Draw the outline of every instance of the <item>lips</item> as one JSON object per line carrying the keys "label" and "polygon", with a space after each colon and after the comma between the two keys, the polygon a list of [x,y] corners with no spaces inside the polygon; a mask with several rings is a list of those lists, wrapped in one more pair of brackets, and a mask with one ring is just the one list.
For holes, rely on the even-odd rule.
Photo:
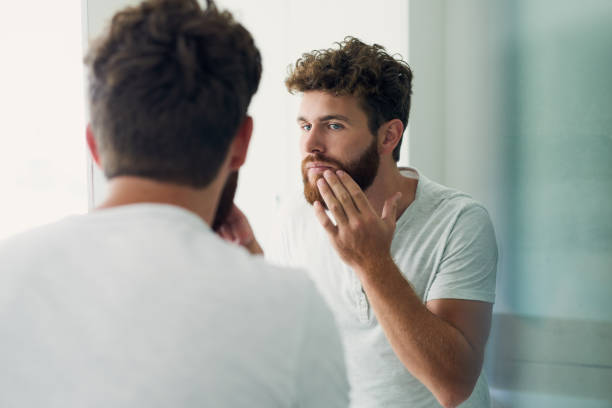
{"label": "lips", "polygon": [[334,170],[334,167],[328,164],[317,162],[307,163],[306,168],[308,170],[317,170],[324,171],[328,169],[330,170]]}
{"label": "lips", "polygon": [[315,154],[306,157],[302,162],[302,166],[301,166],[304,183],[312,184],[318,179],[322,177],[324,172],[328,170],[335,171],[343,168],[341,163],[337,161],[319,154]]}
{"label": "lips", "polygon": [[330,166],[326,165],[316,165],[312,166],[307,166],[307,170],[309,177],[315,177],[322,176],[323,173],[327,170],[334,170],[334,168]]}

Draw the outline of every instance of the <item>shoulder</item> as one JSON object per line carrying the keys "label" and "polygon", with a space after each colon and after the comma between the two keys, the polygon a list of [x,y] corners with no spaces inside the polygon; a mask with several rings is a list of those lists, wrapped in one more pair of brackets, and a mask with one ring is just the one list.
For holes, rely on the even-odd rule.
{"label": "shoulder", "polygon": [[80,239],[69,237],[76,237],[72,232],[75,228],[73,219],[66,219],[54,223],[38,227],[12,236],[0,241],[0,288],[0,298],[4,299],[16,296],[21,292],[20,287],[40,280],[45,277],[50,265],[56,264],[58,259],[69,259],[80,251]]}
{"label": "shoulder", "polygon": [[278,305],[282,309],[291,309],[296,313],[302,313],[296,309],[308,308],[313,298],[318,298],[318,293],[313,283],[304,270],[297,268],[286,266],[282,263],[260,256],[254,256],[244,249],[223,241],[219,243],[218,254],[222,254],[226,269],[235,271],[237,282],[236,284],[246,289],[256,290],[263,297]]}
{"label": "shoulder", "polygon": [[73,216],[54,222],[33,228],[29,230],[15,234],[0,241],[0,255],[8,255],[12,253],[16,255],[14,251],[33,250],[51,250],[60,243],[72,237],[74,232],[78,227],[79,221],[84,215]]}
{"label": "shoulder", "polygon": [[419,190],[417,212],[427,231],[439,233],[438,237],[444,244],[446,248],[446,253],[453,252],[451,248],[473,248],[486,246],[491,253],[497,253],[496,240],[492,220],[485,206],[470,195],[462,191],[442,185],[421,176]]}
{"label": "shoulder", "polygon": [[469,194],[460,190],[448,187],[421,176],[420,184],[422,182],[421,191],[420,189],[422,204],[438,218],[449,217],[457,221],[464,221],[480,223],[485,222],[490,222],[490,217],[488,212],[484,205],[475,199]]}

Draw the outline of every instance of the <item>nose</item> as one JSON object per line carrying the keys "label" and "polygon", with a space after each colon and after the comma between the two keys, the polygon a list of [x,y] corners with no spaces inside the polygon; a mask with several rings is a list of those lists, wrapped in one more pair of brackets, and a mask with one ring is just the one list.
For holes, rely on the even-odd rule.
{"label": "nose", "polygon": [[303,152],[308,154],[317,153],[325,153],[324,133],[317,125],[313,125],[309,131],[303,133],[302,138],[302,144],[301,142]]}

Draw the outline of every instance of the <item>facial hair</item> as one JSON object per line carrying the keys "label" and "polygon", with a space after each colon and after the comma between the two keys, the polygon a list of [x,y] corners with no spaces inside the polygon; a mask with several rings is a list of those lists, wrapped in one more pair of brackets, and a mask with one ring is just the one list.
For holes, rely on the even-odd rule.
{"label": "facial hair", "polygon": [[375,138],[367,149],[355,160],[348,163],[343,163],[340,161],[326,156],[319,153],[315,153],[306,157],[302,162],[302,171],[304,187],[304,195],[307,202],[312,205],[315,201],[319,201],[327,210],[327,205],[323,199],[316,184],[316,180],[324,176],[320,175],[311,184],[308,178],[308,170],[305,165],[310,162],[319,162],[329,164],[339,170],[342,170],[349,174],[358,185],[364,191],[371,186],[377,174],[380,161],[377,145],[377,141]]}
{"label": "facial hair", "polygon": [[212,227],[214,231],[218,231],[220,227],[226,220],[233,205],[234,198],[237,187],[238,177],[239,172],[234,170],[228,177],[222,191]]}

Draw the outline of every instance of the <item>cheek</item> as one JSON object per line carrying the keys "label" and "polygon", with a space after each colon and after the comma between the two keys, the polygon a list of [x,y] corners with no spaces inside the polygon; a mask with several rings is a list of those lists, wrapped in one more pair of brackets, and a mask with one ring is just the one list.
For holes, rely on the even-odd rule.
{"label": "cheek", "polygon": [[302,133],[299,138],[298,141],[298,147],[302,157],[306,156],[306,155],[308,152],[306,150],[307,137]]}
{"label": "cheek", "polygon": [[330,154],[340,161],[344,163],[352,162],[352,161],[360,156],[360,152],[364,150],[358,142],[354,141],[353,143],[341,144],[336,145],[334,149]]}

